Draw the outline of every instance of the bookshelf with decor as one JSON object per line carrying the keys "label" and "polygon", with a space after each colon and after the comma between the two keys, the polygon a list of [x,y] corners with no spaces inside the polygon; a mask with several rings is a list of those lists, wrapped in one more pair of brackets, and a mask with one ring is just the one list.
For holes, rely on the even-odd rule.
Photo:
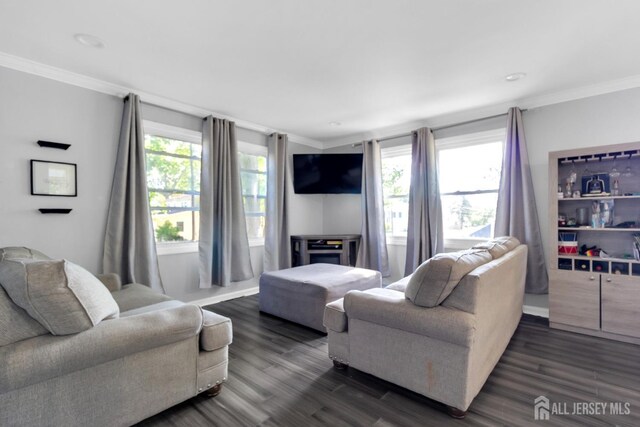
{"label": "bookshelf with decor", "polygon": [[640,344],[640,220],[640,142],[553,152],[549,153],[549,237],[553,243],[548,250],[550,327]]}

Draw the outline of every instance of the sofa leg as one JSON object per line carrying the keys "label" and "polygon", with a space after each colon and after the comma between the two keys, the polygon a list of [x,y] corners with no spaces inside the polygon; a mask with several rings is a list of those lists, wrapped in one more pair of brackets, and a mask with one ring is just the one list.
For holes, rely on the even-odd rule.
{"label": "sofa leg", "polygon": [[464,411],[454,407],[450,406],[447,405],[446,408],[447,414],[453,418],[458,419],[463,419],[466,417],[467,411]]}
{"label": "sofa leg", "polygon": [[211,398],[215,397],[220,394],[222,388],[222,384],[218,384],[210,388],[204,392],[205,396]]}
{"label": "sofa leg", "polygon": [[335,369],[340,370],[345,370],[348,366],[348,365],[343,363],[336,360],[333,360],[333,364]]}

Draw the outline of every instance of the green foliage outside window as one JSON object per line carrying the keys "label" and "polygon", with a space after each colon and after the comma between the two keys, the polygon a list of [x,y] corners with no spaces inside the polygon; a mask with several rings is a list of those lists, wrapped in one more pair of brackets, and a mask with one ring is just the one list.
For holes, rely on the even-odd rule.
{"label": "green foliage outside window", "polygon": [[[150,206],[157,240],[162,241],[197,240],[199,232],[198,227],[199,196],[201,168],[201,145],[148,134],[145,138],[146,164]],[[185,226],[180,230],[175,225],[179,221]]]}
{"label": "green foliage outside window", "polygon": [[180,235],[180,231],[177,226],[174,226],[171,222],[167,220],[161,225],[156,228],[156,237],[157,241],[181,241],[185,239]]}

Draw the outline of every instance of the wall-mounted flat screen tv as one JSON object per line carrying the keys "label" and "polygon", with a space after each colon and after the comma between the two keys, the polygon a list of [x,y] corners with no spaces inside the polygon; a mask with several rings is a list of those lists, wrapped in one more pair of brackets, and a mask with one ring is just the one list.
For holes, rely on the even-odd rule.
{"label": "wall-mounted flat screen tv", "polygon": [[362,178],[362,154],[293,154],[294,176],[294,192],[298,194],[361,194]]}

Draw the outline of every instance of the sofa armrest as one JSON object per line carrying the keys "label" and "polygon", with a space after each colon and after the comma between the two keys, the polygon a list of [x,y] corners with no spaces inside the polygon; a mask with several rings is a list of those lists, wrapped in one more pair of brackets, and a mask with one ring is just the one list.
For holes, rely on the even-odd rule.
{"label": "sofa armrest", "polygon": [[0,359],[2,363],[0,370],[0,394],[97,365],[140,352],[197,336],[202,326],[202,313],[198,306],[187,304],[179,307],[122,318],[104,321],[90,329],[74,335],[61,336],[45,335],[0,347]]}
{"label": "sofa armrest", "polygon": [[213,351],[224,347],[232,343],[232,326],[231,319],[217,314],[213,312],[203,309],[203,327],[200,336],[200,349],[204,351]]}
{"label": "sofa armrest", "polygon": [[471,314],[455,309],[439,306],[428,308],[417,306],[405,298],[404,293],[388,289],[372,289],[365,291],[351,291],[346,294],[344,300],[345,311],[349,319],[357,319],[432,338],[470,348],[475,332],[475,317]]}
{"label": "sofa armrest", "polygon": [[348,319],[344,309],[344,297],[329,303],[325,307],[323,319],[323,325],[329,330],[336,332],[345,332],[348,327]]}
{"label": "sofa armrest", "polygon": [[109,273],[105,274],[101,274],[95,275],[105,286],[110,292],[113,292],[121,290],[122,286],[121,278],[118,274],[114,273]]}

